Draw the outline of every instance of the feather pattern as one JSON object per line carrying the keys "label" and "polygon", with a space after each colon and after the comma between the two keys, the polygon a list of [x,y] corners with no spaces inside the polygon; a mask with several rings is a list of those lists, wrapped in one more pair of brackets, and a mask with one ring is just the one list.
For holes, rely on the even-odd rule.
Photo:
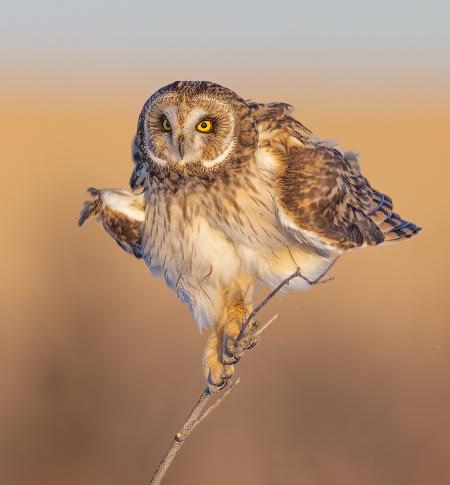
{"label": "feather pattern", "polygon": [[404,220],[393,212],[392,198],[372,188],[367,179],[361,175],[357,154],[353,152],[344,153],[317,139],[302,125],[289,116],[288,104],[283,108],[277,103],[264,106],[258,105],[254,108],[259,121],[260,136],[264,141],[264,146],[277,162],[278,176],[276,187],[277,206],[284,226],[292,230],[296,230],[301,235],[315,238],[324,247],[333,247],[343,250],[366,245],[375,245],[412,236],[420,231],[420,227]]}
{"label": "feather pattern", "polygon": [[[122,248],[143,260],[153,273],[163,277],[166,282],[189,307],[198,327],[212,325],[214,329],[208,341],[203,360],[204,374],[210,388],[221,387],[233,371],[233,339],[237,336],[244,317],[250,311],[255,288],[262,283],[275,287],[299,268],[305,277],[312,280],[319,276],[346,250],[405,239],[417,234],[420,228],[395,214],[391,198],[374,189],[361,173],[355,152],[340,152],[333,141],[321,140],[292,116],[292,106],[285,103],[262,104],[244,100],[223,86],[203,81],[178,81],[162,88],[148,99],[141,112],[133,145],[134,170],[129,182],[133,192],[116,189],[90,190],[93,200],[86,202],[80,217],[80,226],[91,216],[96,216],[107,231]],[[294,289],[310,288],[304,280],[297,278],[288,285]],[[211,130],[200,134],[199,126],[209,124]]]}
{"label": "feather pattern", "polygon": [[103,189],[89,188],[88,191],[95,199],[86,201],[80,215],[79,222],[79,226],[83,226],[89,217],[96,216],[102,223],[105,229],[119,245],[122,249],[138,258],[142,258],[142,251],[141,247],[143,227],[145,215],[144,204],[144,200],[142,195],[136,195],[120,189]]}
{"label": "feather pattern", "polygon": [[[196,321],[201,326],[215,321],[224,304],[224,292],[234,291],[242,296],[251,294],[256,283],[265,282],[273,286],[300,267],[311,280],[343,251],[356,247],[380,244],[413,236],[421,229],[393,212],[392,199],[373,188],[361,173],[356,153],[336,150],[334,142],[318,139],[301,123],[292,117],[292,106],[285,103],[262,104],[233,98],[233,93],[208,83],[176,83],[161,90],[163,94],[175,90],[178,101],[183,107],[187,96],[199,95],[206,90],[226,101],[241,118],[239,140],[235,152],[223,165],[209,170],[196,165],[194,169],[184,166],[160,166],[147,157],[144,143],[146,110],[151,108],[155,95],[146,103],[139,119],[138,131],[133,143],[134,170],[129,183],[134,193],[113,189],[101,190],[91,189],[94,200],[87,202],[80,217],[80,226],[90,215],[96,215],[107,231],[122,248],[138,257],[142,257],[153,272],[164,277],[166,281],[190,307]],[[300,281],[291,286],[305,287]]]}

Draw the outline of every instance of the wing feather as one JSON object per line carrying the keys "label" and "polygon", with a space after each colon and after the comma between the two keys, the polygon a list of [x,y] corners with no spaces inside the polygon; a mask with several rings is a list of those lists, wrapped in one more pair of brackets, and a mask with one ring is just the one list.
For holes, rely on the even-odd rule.
{"label": "wing feather", "polygon": [[403,219],[393,211],[392,198],[372,188],[367,179],[361,174],[357,154],[353,152],[343,153],[332,147],[332,143],[323,143],[299,122],[290,116],[292,106],[281,103],[262,105],[254,103],[253,109],[263,143],[259,146],[267,149],[278,162],[277,167],[276,202],[281,223],[297,233],[301,239],[315,240],[321,246],[345,249],[366,245],[376,245],[381,243],[410,237],[419,232],[421,228]]}
{"label": "wing feather", "polygon": [[80,215],[79,221],[79,225],[82,226],[90,216],[96,216],[102,223],[105,229],[119,245],[123,249],[127,252],[132,254],[138,258],[142,258],[142,248],[141,250],[143,228],[145,216],[144,195],[140,194],[136,195],[126,191],[117,189],[100,189],[91,188],[87,190],[95,199],[86,201]]}

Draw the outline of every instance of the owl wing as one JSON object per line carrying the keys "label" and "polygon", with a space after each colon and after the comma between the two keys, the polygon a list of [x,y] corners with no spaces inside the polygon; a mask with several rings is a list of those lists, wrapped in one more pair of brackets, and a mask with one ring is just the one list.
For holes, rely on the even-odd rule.
{"label": "owl wing", "polygon": [[134,194],[124,190],[116,189],[104,189],[100,190],[93,188],[87,190],[95,199],[86,201],[80,215],[79,221],[79,225],[82,226],[90,216],[97,216],[97,219],[101,221],[105,229],[124,250],[139,258],[143,257],[141,247],[143,229],[145,218],[145,203],[143,194]]}
{"label": "owl wing", "polygon": [[416,225],[403,219],[393,211],[393,204],[391,198],[372,188],[368,181],[361,173],[356,154],[352,152],[343,153],[320,142],[300,123],[291,117],[288,108],[277,107],[282,103],[273,103],[256,109],[260,111],[258,125],[264,146],[271,152],[277,162],[276,207],[281,224],[297,238],[324,250],[333,248],[346,249],[367,245],[375,245],[387,241],[392,241],[411,237],[421,230]]}
{"label": "owl wing", "polygon": [[316,139],[309,129],[290,115],[294,110],[293,106],[286,103],[277,102],[265,104],[255,102],[248,100],[247,103],[256,121],[259,134],[258,146],[265,147],[273,145],[279,142],[299,142],[306,146],[314,146]]}

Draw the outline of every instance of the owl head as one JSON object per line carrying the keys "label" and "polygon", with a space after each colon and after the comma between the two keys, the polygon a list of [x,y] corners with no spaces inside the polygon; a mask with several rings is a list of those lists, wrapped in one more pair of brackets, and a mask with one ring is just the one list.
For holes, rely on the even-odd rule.
{"label": "owl head", "polygon": [[248,106],[243,99],[227,88],[210,82],[200,81],[177,81],[160,89],[146,101],[139,117],[135,145],[135,160],[149,166],[149,174],[178,174],[183,177],[207,177],[213,174],[244,163],[252,156],[257,144],[257,131],[255,121]]}

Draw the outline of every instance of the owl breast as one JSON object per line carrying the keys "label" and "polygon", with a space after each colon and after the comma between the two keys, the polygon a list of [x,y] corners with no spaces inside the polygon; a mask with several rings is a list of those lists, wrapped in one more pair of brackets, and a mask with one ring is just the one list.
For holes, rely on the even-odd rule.
{"label": "owl breast", "polygon": [[239,274],[242,281],[245,272],[236,247],[226,234],[208,220],[208,212],[203,205],[205,198],[194,194],[179,193],[175,195],[161,194],[150,194],[147,207],[146,225],[143,243],[145,262],[155,275],[163,277],[170,288],[174,290],[183,301],[189,304],[194,317],[200,327],[214,320],[216,311],[222,298],[223,288],[231,285]]}

